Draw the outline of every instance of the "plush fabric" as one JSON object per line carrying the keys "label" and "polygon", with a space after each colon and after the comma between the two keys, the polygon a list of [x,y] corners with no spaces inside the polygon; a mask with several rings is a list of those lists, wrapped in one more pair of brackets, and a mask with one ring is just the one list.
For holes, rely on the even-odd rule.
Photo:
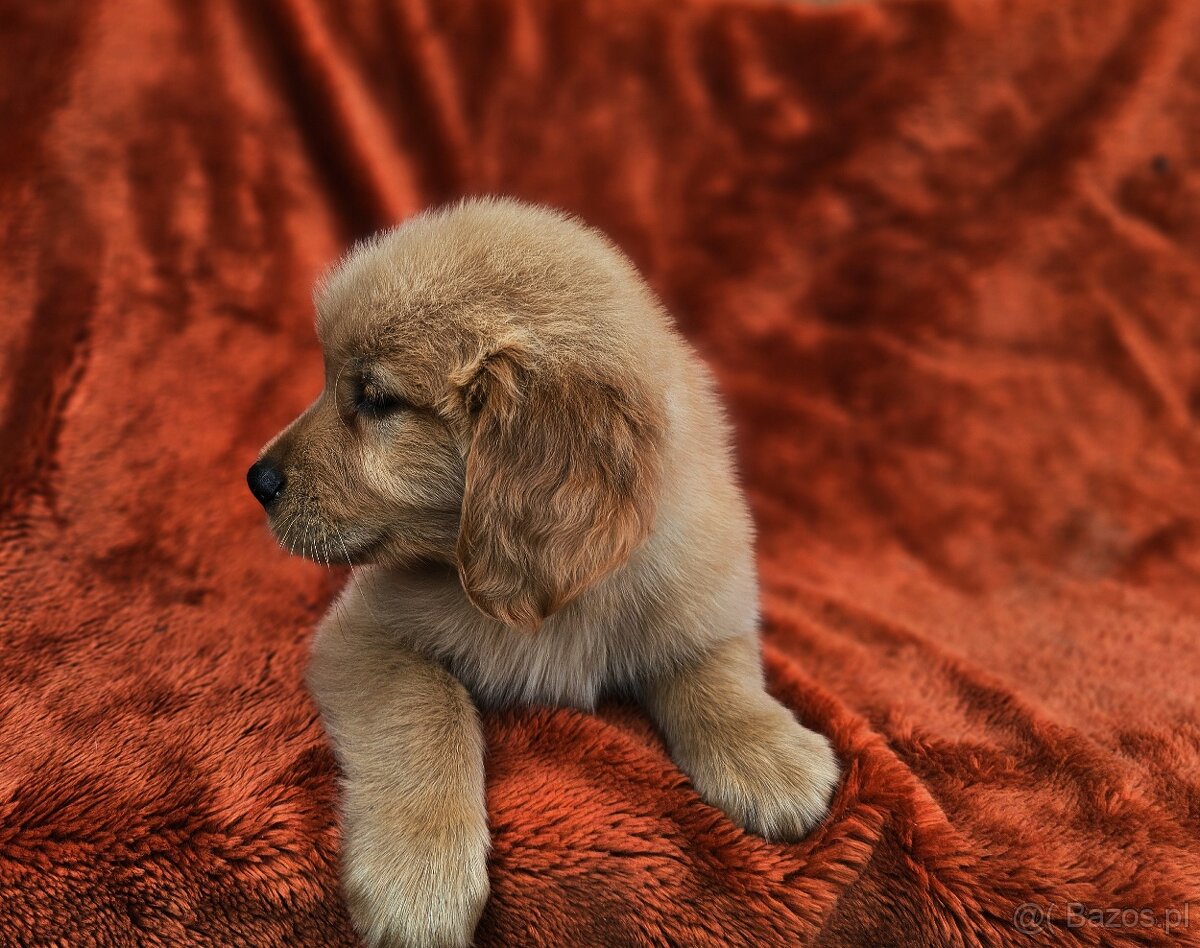
{"label": "plush fabric", "polygon": [[486,716],[492,893],[479,945],[881,945],[1166,943],[1200,938],[1200,520],[1200,5],[1190,0],[922,0],[818,6],[763,0],[533,0],[316,2],[307,0],[8,2],[0,19],[0,260],[0,943],[131,945],[353,945],[337,886],[336,771],[302,678],[310,629],[343,577],[278,552],[242,479],[259,446],[320,390],[321,369],[308,294],[314,277],[352,240],[423,207],[465,194],[506,193],[563,207],[604,228],[633,256],[717,373],[738,429],[738,454],[759,527],[766,670],[772,691],[835,742],[846,772],[829,819],[799,845],[773,845],[742,833],[695,795],[637,709],[515,710]]}

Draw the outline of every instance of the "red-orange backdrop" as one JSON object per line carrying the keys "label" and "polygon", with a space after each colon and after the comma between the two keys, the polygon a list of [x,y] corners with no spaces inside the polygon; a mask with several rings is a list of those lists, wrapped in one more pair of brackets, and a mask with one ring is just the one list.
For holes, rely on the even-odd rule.
{"label": "red-orange backdrop", "polygon": [[848,772],[830,817],[806,842],[784,847],[746,836],[697,799],[640,713],[521,710],[487,715],[493,897],[479,930],[480,945],[1143,943],[1200,937],[1200,583],[1200,443],[1200,5],[1191,0],[923,0],[819,6],[763,0],[482,0],[10,2],[0,17],[0,242],[0,942],[23,944],[352,944],[336,887],[335,766],[301,681],[308,633],[339,579],[276,550],[242,479],[255,451],[321,384],[308,287],[350,240],[427,205],[470,193],[507,193],[567,208],[609,231],[636,260],[717,372],[738,427],[740,458],[758,525],[770,687],[809,724],[832,735]]}

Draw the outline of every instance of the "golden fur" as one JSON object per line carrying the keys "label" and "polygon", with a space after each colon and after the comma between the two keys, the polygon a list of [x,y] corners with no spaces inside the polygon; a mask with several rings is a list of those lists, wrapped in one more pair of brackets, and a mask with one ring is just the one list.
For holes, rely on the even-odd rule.
{"label": "golden fur", "polygon": [[476,707],[515,701],[590,708],[602,693],[623,693],[642,701],[700,795],[745,828],[773,839],[796,840],[823,817],[838,776],[837,763],[825,738],[803,727],[762,689],[751,521],[731,461],[728,432],[710,376],[627,259],[600,234],[560,214],[510,201],[481,199],[421,215],[353,249],[319,286],[315,297],[327,379],[322,395],[262,452],[286,477],[286,487],[269,508],[272,527],[287,549],[327,562],[362,564],[315,634],[309,681],[343,768],[344,884],[354,920],[370,945],[466,945],[487,897],[483,752]]}

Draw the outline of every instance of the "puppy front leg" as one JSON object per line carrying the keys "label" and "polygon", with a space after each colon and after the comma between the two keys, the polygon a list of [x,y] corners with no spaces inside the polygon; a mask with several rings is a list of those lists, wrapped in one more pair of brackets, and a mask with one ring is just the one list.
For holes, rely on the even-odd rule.
{"label": "puppy front leg", "polygon": [[789,710],[765,693],[756,643],[747,638],[725,642],[698,662],[649,683],[643,695],[648,711],[661,729],[674,758],[704,800],[726,812],[736,824],[771,840],[793,841],[802,838],[825,815],[839,775],[837,760],[826,737],[800,725]]}
{"label": "puppy front leg", "polygon": [[352,920],[369,946],[468,946],[488,895],[486,861],[489,845],[484,790],[483,743],[476,710],[463,686],[442,667],[398,645],[373,620],[360,592],[352,586],[317,630],[308,679],[342,768],[343,884]]}

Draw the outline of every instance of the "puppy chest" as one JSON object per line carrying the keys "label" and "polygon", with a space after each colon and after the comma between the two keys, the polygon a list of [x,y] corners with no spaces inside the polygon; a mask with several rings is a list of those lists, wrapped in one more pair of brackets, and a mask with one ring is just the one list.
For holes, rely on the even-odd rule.
{"label": "puppy chest", "polygon": [[506,629],[504,633],[481,638],[448,656],[450,668],[483,705],[523,704],[556,706],[563,705],[588,709],[593,708],[601,693],[621,677],[620,670],[613,667],[606,641],[598,636],[557,634],[545,630],[534,633]]}

